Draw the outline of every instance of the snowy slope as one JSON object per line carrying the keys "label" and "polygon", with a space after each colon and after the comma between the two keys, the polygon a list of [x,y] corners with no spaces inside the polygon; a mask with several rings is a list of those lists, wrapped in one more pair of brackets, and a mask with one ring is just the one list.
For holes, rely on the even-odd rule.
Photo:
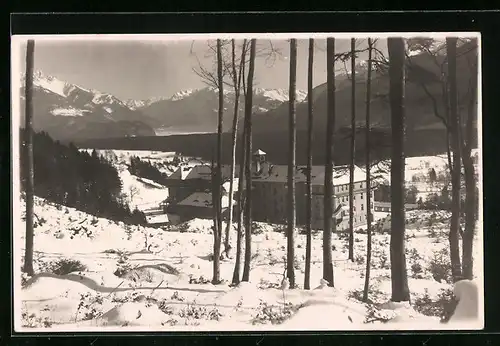
{"label": "snowy slope", "polygon": [[[152,228],[132,227],[91,216],[73,209],[50,204],[36,197],[35,209],[36,219],[46,221],[37,225],[35,235],[35,271],[39,273],[52,261],[64,258],[76,259],[87,266],[87,270],[64,275],[38,274],[16,295],[20,300],[15,310],[26,314],[16,316],[16,330],[20,330],[22,325],[30,330],[92,330],[96,328],[119,328],[130,330],[149,328],[165,330],[289,330],[299,328],[303,330],[432,329],[481,328],[481,321],[476,318],[460,319],[463,326],[439,324],[438,318],[417,313],[414,306],[386,303],[390,297],[390,278],[387,263],[389,238],[387,234],[375,234],[370,298],[379,304],[378,314],[389,319],[388,323],[375,322],[365,323],[369,314],[366,306],[354,298],[363,287],[364,262],[357,258],[354,264],[347,260],[347,242],[335,233],[332,241],[336,283],[336,289],[320,286],[312,291],[280,289],[286,240],[283,233],[274,231],[275,226],[259,224],[260,233],[253,235],[251,282],[232,288],[225,283],[220,285],[190,283],[190,279],[211,278],[212,263],[211,258],[213,238],[209,231],[210,221],[193,220],[188,226],[191,230],[187,232],[165,231]],[[420,253],[418,261],[424,267],[420,278],[414,278],[410,271],[409,285],[413,303],[425,296],[432,300],[445,290],[453,288],[450,284],[435,281],[426,265],[439,248],[446,247],[444,233],[441,240],[424,236],[428,230],[409,224],[408,251]],[[311,281],[314,288],[319,284],[322,273],[321,232],[313,234]],[[265,320],[265,308],[279,312],[283,305],[283,296],[286,303],[298,309],[282,324],[273,325]],[[24,221],[15,228],[15,268],[20,268],[24,241]],[[303,282],[303,261],[306,236],[299,234],[296,239],[298,267],[295,271],[299,285]],[[231,279],[234,262],[232,258],[221,262],[221,278]],[[131,274],[120,278],[112,273],[119,267],[122,256],[130,266]],[[361,255],[365,250],[366,235],[356,233],[355,252]],[[408,260],[411,265],[415,260],[408,254]],[[76,234],[75,229],[87,230]],[[309,318],[313,314],[322,318]]]}

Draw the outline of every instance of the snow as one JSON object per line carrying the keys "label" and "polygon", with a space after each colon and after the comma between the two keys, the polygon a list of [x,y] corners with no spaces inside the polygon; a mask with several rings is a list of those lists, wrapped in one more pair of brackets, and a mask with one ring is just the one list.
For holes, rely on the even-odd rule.
{"label": "snow", "polygon": [[77,109],[70,107],[68,108],[56,108],[51,110],[51,114],[55,115],[56,116],[71,116],[69,117],[83,116],[85,112],[90,112],[87,110]]}
{"label": "snow", "polygon": [[65,88],[67,85],[66,83],[52,76],[44,75],[42,71],[36,71],[34,74],[33,85],[46,89],[61,96],[66,97]]}
{"label": "snow", "polygon": [[[269,99],[270,99],[282,102],[287,102],[289,98],[289,91],[286,89],[274,89],[256,88],[255,93],[257,95],[261,95]],[[300,90],[296,90],[296,98],[297,102],[301,102],[305,100],[307,96],[307,92]]]}
{"label": "snow", "polygon": [[192,94],[194,92],[198,90],[196,89],[188,89],[186,90],[182,90],[178,92],[175,93],[170,99],[170,100],[175,101],[181,100],[186,97]]}
{"label": "snow", "polygon": [[[182,206],[205,207],[212,207],[212,197],[211,193],[201,192],[197,192],[192,194],[177,204]],[[224,195],[221,199],[221,204],[222,208],[227,208],[229,204],[229,199]]]}
{"label": "snow", "polygon": [[112,113],[113,111],[111,108],[107,107],[103,107],[104,110],[109,113]]}
{"label": "snow", "polygon": [[[322,279],[322,232],[312,232],[311,284],[313,290],[301,290],[304,279],[305,235],[296,233],[296,279],[299,289],[281,289],[286,251],[286,239],[281,226],[256,222],[254,228],[250,281],[231,288],[226,281],[219,285],[211,285],[213,243],[212,226],[214,221],[197,219],[164,229],[152,227],[132,226],[92,216],[68,207],[56,205],[35,197],[35,220],[45,220],[36,225],[34,243],[35,275],[20,289],[20,271],[24,249],[24,223],[22,216],[14,220],[15,331],[89,331],[118,330],[122,331],[167,330],[171,331],[310,330],[404,330],[480,329],[484,326],[481,296],[482,268],[475,264],[474,281],[463,280],[454,285],[434,278],[430,263],[447,248],[448,212],[415,210],[406,212],[406,253],[411,304],[390,302],[391,283],[389,254],[390,220],[386,213],[375,213],[375,222],[380,221],[380,230],[373,234],[372,265],[369,296],[380,315],[388,318],[387,322],[376,321],[367,323],[368,306],[357,299],[364,283],[366,236],[363,232],[355,232],[355,262],[347,261],[347,239],[337,233],[332,235],[335,288],[327,287]],[[134,205],[145,211],[158,210],[156,203],[168,197],[168,189],[151,186],[128,172],[124,165],[130,155],[164,158],[172,157],[172,153],[115,151],[125,194],[134,187],[139,191],[130,197]],[[425,297],[435,302],[445,290],[452,290],[459,302],[449,323],[440,323],[437,316],[426,316],[417,310],[417,302]],[[275,311],[283,311],[284,303],[292,305],[297,310],[281,324],[254,324],[256,317],[263,313],[263,303]],[[77,260],[86,266],[85,270],[59,275],[47,273],[47,263],[64,258]],[[235,258],[221,259],[221,279],[232,279]],[[474,245],[474,259],[480,259],[482,255],[481,238],[482,224],[478,223],[478,237]],[[122,278],[114,274],[122,258],[132,269]],[[151,215],[151,222],[169,221],[167,215]],[[18,205],[21,215],[26,205],[22,199]],[[79,227],[92,233],[76,233],[74,229]],[[414,272],[415,263],[421,266],[421,273]],[[449,255],[444,254],[443,261],[449,260]],[[192,278],[202,283],[191,283]],[[436,220],[429,226],[430,218]],[[200,276],[208,280],[205,284]]]}

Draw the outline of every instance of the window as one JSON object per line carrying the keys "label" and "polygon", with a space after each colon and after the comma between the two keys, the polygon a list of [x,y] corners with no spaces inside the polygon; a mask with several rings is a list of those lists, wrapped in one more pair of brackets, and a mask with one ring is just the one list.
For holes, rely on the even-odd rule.
{"label": "window", "polygon": [[363,193],[360,193],[360,198],[363,199]]}
{"label": "window", "polygon": [[361,211],[365,210],[364,209],[364,204],[361,204]]}

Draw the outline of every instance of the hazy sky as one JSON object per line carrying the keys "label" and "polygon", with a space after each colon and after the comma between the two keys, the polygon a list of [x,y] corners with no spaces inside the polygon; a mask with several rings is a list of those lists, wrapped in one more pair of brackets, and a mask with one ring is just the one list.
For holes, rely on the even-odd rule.
{"label": "hazy sky", "polygon": [[[110,93],[122,99],[144,99],[154,97],[169,97],[177,91],[206,86],[192,70],[198,65],[197,57],[204,66],[211,67],[213,63],[212,57],[208,56],[207,40],[191,41],[100,41],[95,39],[86,41],[35,41],[35,68],[67,82]],[[256,58],[255,81],[257,87],[266,88],[288,88],[289,66],[289,43],[285,40],[274,40],[273,45],[282,55],[271,62],[263,57]],[[297,89],[307,90],[308,40],[298,40]],[[314,78],[314,86],[326,82],[326,41],[316,40]],[[336,39],[336,52],[348,51],[350,47],[350,40]],[[258,40],[258,51],[270,46],[270,40]],[[385,51],[385,39],[377,43],[381,50]],[[20,51],[22,61],[20,69],[24,69],[24,49]],[[366,58],[364,53],[359,58]],[[360,46],[367,45],[363,41]]]}

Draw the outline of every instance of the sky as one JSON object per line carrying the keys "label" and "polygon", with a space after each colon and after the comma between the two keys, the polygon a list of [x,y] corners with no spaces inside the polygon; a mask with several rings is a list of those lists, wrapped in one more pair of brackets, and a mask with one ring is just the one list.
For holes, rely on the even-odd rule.
{"label": "sky", "polygon": [[[140,100],[155,97],[169,97],[180,90],[200,88],[206,86],[193,69],[198,66],[198,59],[203,66],[211,68],[214,62],[206,40],[172,41],[118,40],[49,40],[35,40],[35,68],[46,74],[83,87],[109,93],[123,100],[130,99]],[[289,42],[285,40],[263,40],[258,40],[258,50],[265,52],[272,42],[273,46],[280,54],[274,59],[267,59],[263,56],[256,58],[255,77],[255,87],[288,89],[289,69]],[[297,53],[297,89],[307,90],[308,39],[299,39]],[[314,87],[326,81],[326,41],[322,39],[315,42],[314,72]],[[337,39],[335,44],[336,52],[347,52],[350,48],[350,39]],[[21,67],[24,71],[25,48],[20,48]],[[385,40],[380,40],[379,45],[381,50],[385,51]],[[364,46],[367,42],[360,42],[360,47]],[[360,59],[367,58],[362,53]],[[336,68],[343,68],[340,64]]]}

